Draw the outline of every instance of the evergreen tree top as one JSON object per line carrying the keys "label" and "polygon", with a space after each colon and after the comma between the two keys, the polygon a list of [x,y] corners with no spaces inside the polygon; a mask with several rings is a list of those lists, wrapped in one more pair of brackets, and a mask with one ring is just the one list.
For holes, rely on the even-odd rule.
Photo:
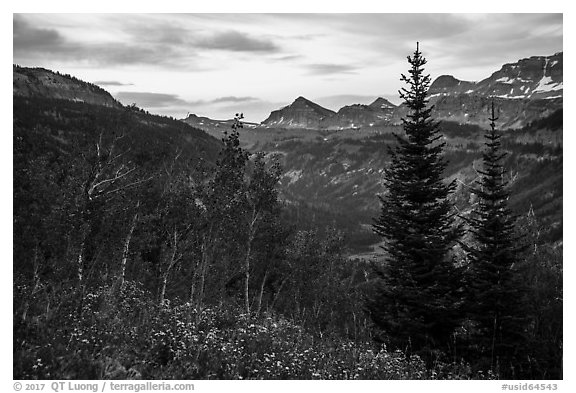
{"label": "evergreen tree top", "polygon": [[409,108],[417,114],[424,110],[428,101],[426,98],[427,92],[431,82],[430,74],[424,74],[424,66],[427,62],[420,52],[418,42],[417,47],[412,57],[407,55],[407,59],[411,67],[409,70],[409,77],[402,73],[400,80],[409,85],[409,89],[403,88],[399,89],[399,94]]}

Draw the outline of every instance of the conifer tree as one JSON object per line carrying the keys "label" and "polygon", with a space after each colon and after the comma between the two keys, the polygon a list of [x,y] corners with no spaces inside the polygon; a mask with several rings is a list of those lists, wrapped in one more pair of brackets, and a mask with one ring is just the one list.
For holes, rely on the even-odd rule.
{"label": "conifer tree", "polygon": [[455,187],[454,183],[446,184],[443,179],[443,173],[447,164],[442,155],[445,143],[440,141],[439,123],[431,118],[431,107],[427,106],[427,91],[430,84],[430,76],[424,74],[425,59],[417,47],[413,57],[407,56],[410,67],[409,76],[402,74],[401,78],[408,86],[399,92],[410,112],[403,121],[405,136],[395,135],[398,144],[394,149],[390,148],[391,165],[383,171],[387,193],[379,197],[381,202],[381,213],[373,226],[374,232],[383,237],[386,256],[384,266],[375,268],[379,279],[373,295],[368,301],[368,309],[374,322],[384,333],[387,342],[410,353],[414,352],[427,355],[446,346],[454,329],[458,324],[458,296],[459,282],[451,251],[460,236],[460,229],[455,223],[455,216],[449,196]]}
{"label": "conifer tree", "polygon": [[494,103],[492,102],[490,122],[491,129],[485,135],[486,141],[483,156],[483,170],[479,171],[481,177],[472,191],[478,198],[478,202],[472,214],[465,220],[469,223],[470,241],[464,246],[469,263],[466,275],[467,287],[467,303],[466,308],[472,320],[477,324],[478,330],[473,338],[475,347],[479,349],[480,358],[489,359],[489,367],[494,370],[499,365],[504,374],[510,376],[510,368],[522,347],[523,337],[524,311],[522,310],[523,286],[519,279],[520,256],[523,249],[522,239],[515,229],[515,219],[507,205],[509,197],[508,184],[504,176],[502,161],[506,154],[501,152],[501,136],[496,132],[495,123]]}

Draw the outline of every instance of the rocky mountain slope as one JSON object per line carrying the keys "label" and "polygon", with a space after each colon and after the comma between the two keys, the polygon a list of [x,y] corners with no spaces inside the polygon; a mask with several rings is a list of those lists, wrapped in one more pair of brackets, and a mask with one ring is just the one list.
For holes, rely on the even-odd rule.
{"label": "rocky mountain slope", "polygon": [[301,96],[300,95],[293,103],[278,110],[272,112],[268,118],[262,122],[262,126],[270,128],[313,128],[311,129],[321,128],[323,120],[336,114],[334,112],[325,108]]}
{"label": "rocky mountain slope", "polygon": [[[372,219],[379,214],[379,202],[377,195],[384,192],[383,171],[389,160],[387,148],[395,145],[396,141],[389,131],[365,136],[339,131],[315,140],[293,139],[284,141],[278,140],[258,148],[280,157],[284,172],[281,185],[284,194],[290,202],[314,211],[316,221],[330,223],[330,215],[346,230],[350,241],[349,246],[356,250],[378,240],[373,235],[371,228]],[[546,241],[557,242],[562,239],[562,116],[561,112],[542,120],[533,126],[507,132],[502,142],[507,155],[505,163],[506,175],[512,186],[511,207],[517,215],[526,215],[531,209],[544,227],[542,234]],[[449,162],[445,174],[449,180],[456,180],[458,187],[453,197],[461,214],[470,209],[474,201],[470,188],[478,178],[481,162],[484,130],[477,126],[444,123],[447,146],[445,156]],[[395,132],[402,133],[401,128],[397,127]]]}
{"label": "rocky mountain slope", "polygon": [[[538,56],[522,59],[517,62],[503,65],[501,69],[495,72],[489,77],[478,82],[462,81],[457,79],[450,75],[444,75],[437,78],[431,85],[429,91],[430,103],[435,105],[434,115],[437,119],[453,121],[464,124],[477,124],[484,127],[488,125],[486,113],[493,98],[499,109],[503,128],[517,129],[527,125],[531,122],[550,115],[563,106],[563,52],[548,56]],[[399,108],[393,122],[399,123],[399,118],[405,114],[405,108]]]}
{"label": "rocky mountain slope", "polygon": [[27,68],[13,65],[13,96],[28,97],[40,97],[56,99],[63,99],[76,102],[80,102],[114,108],[120,108],[123,106],[111,96],[108,92],[96,85],[82,81],[69,75],[64,75],[42,68]]}
{"label": "rocky mountain slope", "polygon": [[379,97],[372,103],[368,105],[356,104],[342,107],[334,116],[325,119],[322,123],[322,128],[333,130],[352,128],[369,127],[389,123],[393,117],[396,106],[383,98]]}
{"label": "rocky mountain slope", "polygon": [[478,82],[461,81],[450,75],[444,75],[437,78],[430,87],[429,92],[430,97],[466,94],[473,96],[502,98],[509,99],[542,99],[561,98],[563,94],[563,52],[548,56],[538,56],[522,59],[517,62],[503,65],[501,69],[495,72],[489,77]]}
{"label": "rocky mountain slope", "polygon": [[[498,97],[492,98],[485,96],[465,94],[442,96],[435,100],[431,98],[431,103],[434,104],[433,116],[438,120],[442,120],[456,122],[460,124],[474,124],[486,128],[490,125],[487,116],[492,100],[494,100],[500,119],[502,129],[519,129],[534,121],[549,116],[556,111],[563,108],[563,98],[539,99],[510,99]],[[405,115],[398,110],[396,122],[400,123],[400,116]]]}
{"label": "rocky mountain slope", "polygon": [[388,123],[393,117],[396,106],[383,98],[379,97],[372,103],[368,105],[360,104],[352,104],[343,107],[336,112],[326,109],[315,103],[302,97],[298,97],[292,104],[278,110],[272,112],[270,116],[259,125],[265,128],[306,129],[315,129],[338,130],[353,128],[358,128],[364,126],[371,126]]}

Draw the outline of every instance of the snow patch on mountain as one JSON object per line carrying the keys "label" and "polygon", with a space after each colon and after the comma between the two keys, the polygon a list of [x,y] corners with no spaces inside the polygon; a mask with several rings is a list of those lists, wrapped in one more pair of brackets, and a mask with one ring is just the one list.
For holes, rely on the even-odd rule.
{"label": "snow patch on mountain", "polygon": [[553,82],[552,78],[548,76],[544,76],[539,82],[538,86],[535,88],[533,92],[545,92],[561,90],[563,89],[563,84],[562,82],[556,83]]}

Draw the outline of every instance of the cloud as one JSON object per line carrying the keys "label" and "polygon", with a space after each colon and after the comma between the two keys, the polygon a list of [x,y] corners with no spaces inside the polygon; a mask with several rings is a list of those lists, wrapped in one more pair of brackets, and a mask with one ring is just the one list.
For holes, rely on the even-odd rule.
{"label": "cloud", "polygon": [[310,64],[305,66],[309,74],[314,75],[322,75],[345,74],[352,74],[356,73],[357,68],[353,66],[349,65],[333,64]]}
{"label": "cloud", "polygon": [[134,103],[139,107],[150,108],[155,108],[178,107],[187,106],[193,103],[187,101],[174,94],[169,94],[145,92],[122,92],[124,91],[116,93],[115,98],[126,105]]}
{"label": "cloud", "polygon": [[115,94],[115,98],[125,104],[129,104],[136,103],[137,106],[147,108],[164,108],[171,107],[192,109],[192,108],[221,106],[228,107],[236,105],[242,105],[246,103],[257,103],[261,101],[257,98],[253,97],[246,97],[226,96],[208,100],[188,100],[182,99],[179,95],[173,94],[145,92],[132,92],[122,91]]}
{"label": "cloud", "polygon": [[231,119],[235,113],[243,112],[246,121],[259,123],[269,116],[270,112],[288,104],[263,100],[252,97],[221,97],[209,100],[201,100],[191,101],[185,100],[177,95],[141,92],[134,93],[130,92],[122,92],[115,95],[118,100],[126,105],[134,103],[138,106],[156,113],[173,116],[177,118],[182,118],[191,113],[216,120]]}
{"label": "cloud", "polygon": [[159,44],[163,45],[178,46],[184,45],[189,41],[190,37],[195,31],[173,22],[162,20],[158,20],[147,18],[143,20],[141,15],[122,15],[122,20],[115,21],[120,25],[121,31],[130,36],[132,41],[156,45]]}
{"label": "cloud", "polygon": [[[350,34],[354,36],[366,36],[371,39],[375,39],[382,45],[391,44],[398,44],[397,39],[410,36],[431,39],[451,36],[470,29],[470,25],[468,21],[461,18],[456,14],[434,13],[348,13],[338,14],[334,13],[314,14],[290,14],[267,14],[266,17],[275,19],[277,23],[301,24],[311,26],[322,26],[325,31],[331,31],[336,35]],[[324,36],[327,32],[320,34],[307,34],[301,36],[309,39]],[[355,42],[359,44],[360,40]]]}
{"label": "cloud", "polygon": [[272,111],[287,105],[287,103],[282,103],[273,101],[261,100],[253,100],[255,101],[229,103],[229,105],[224,105],[220,106],[214,105],[208,105],[203,108],[198,108],[201,110],[209,117],[219,119],[229,119],[236,113],[243,113],[246,119],[246,121],[259,123],[267,118]]}
{"label": "cloud", "polygon": [[14,14],[13,23],[13,40],[14,52],[19,51],[24,52],[42,50],[44,51],[60,47],[61,45],[65,43],[65,39],[54,29],[44,29],[33,27],[18,14]]}
{"label": "cloud", "polygon": [[143,64],[148,65],[169,64],[173,66],[178,66],[183,57],[189,57],[190,53],[184,56],[177,53],[169,46],[147,44],[143,45],[132,42],[102,42],[82,43],[70,40],[54,29],[43,29],[35,27],[20,15],[15,14],[13,21],[14,32],[13,37],[14,59],[53,59],[101,65],[128,65]]}
{"label": "cloud", "polygon": [[273,60],[282,62],[283,61],[290,61],[300,59],[304,57],[301,55],[293,54],[291,55],[287,55],[273,58]]}
{"label": "cloud", "polygon": [[259,98],[251,97],[241,97],[231,96],[228,96],[224,97],[219,97],[208,102],[213,103],[239,103],[244,102],[257,101],[258,99]]}
{"label": "cloud", "polygon": [[[182,21],[167,20],[165,16],[153,15],[111,15],[90,20],[82,30],[82,34],[73,35],[66,29],[70,26],[78,27],[76,22],[56,23],[57,19],[51,19],[45,15],[37,15],[13,14],[13,37],[14,61],[20,63],[24,61],[45,63],[52,61],[95,66],[131,66],[135,65],[158,66],[183,69],[206,70],[222,67],[221,63],[204,63],[200,66],[200,55],[204,53],[203,60],[209,59],[205,52],[210,51],[219,51],[270,54],[281,52],[281,48],[270,39],[251,35],[245,32],[233,30],[214,32],[214,27],[190,27]],[[86,40],[91,31],[101,29],[114,34],[96,35],[97,39]],[[46,25],[58,27],[45,28],[41,27]]]}
{"label": "cloud", "polygon": [[[223,31],[222,26],[227,25],[234,25],[239,28],[237,14],[219,14],[215,15],[203,14],[186,14],[183,21],[176,16],[168,21],[164,18],[157,19],[149,15],[143,24],[142,16],[138,16],[122,21],[122,30],[130,35],[136,40],[147,43],[177,46],[183,49],[193,49],[218,50],[236,52],[260,52],[274,53],[280,51],[280,47],[269,38],[256,37],[240,30],[230,29]],[[217,25],[204,24],[210,20],[216,21]],[[229,22],[225,16],[232,17]],[[216,28],[217,32],[210,31]]]}
{"label": "cloud", "polygon": [[239,52],[263,52],[274,53],[279,51],[279,47],[270,40],[254,38],[246,34],[236,31],[226,31],[228,32],[218,33],[208,37],[199,38],[193,44],[198,47],[203,49],[224,50]]}
{"label": "cloud", "polygon": [[131,86],[134,84],[130,83],[124,83],[117,81],[94,81],[93,83],[100,86]]}

